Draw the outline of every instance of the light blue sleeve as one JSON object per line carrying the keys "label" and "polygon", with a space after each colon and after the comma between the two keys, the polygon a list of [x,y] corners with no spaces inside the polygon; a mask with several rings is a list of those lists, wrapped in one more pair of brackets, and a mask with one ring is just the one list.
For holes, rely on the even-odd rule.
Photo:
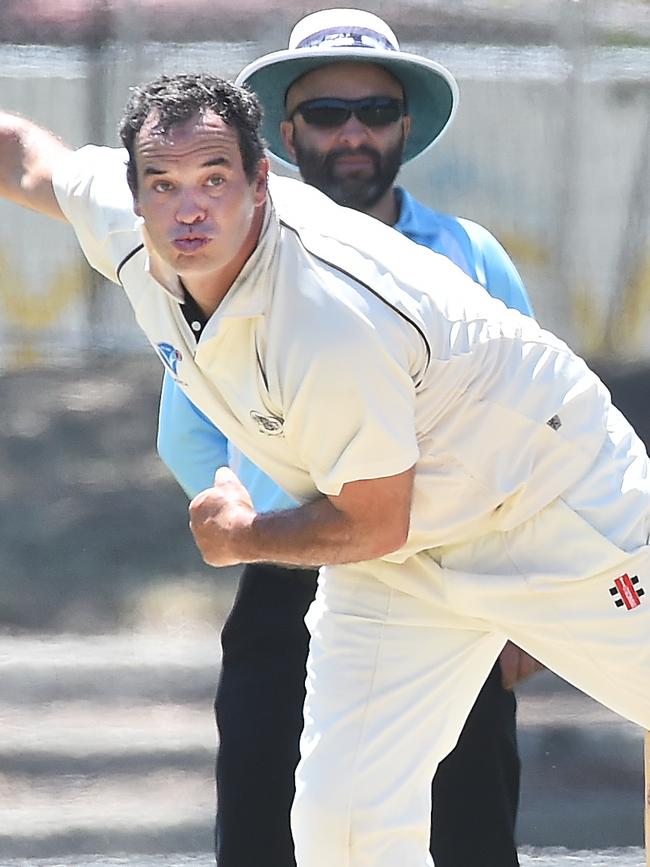
{"label": "light blue sleeve", "polygon": [[466,232],[472,248],[473,259],[478,281],[492,296],[501,300],[508,306],[530,316],[535,315],[522,280],[509,256],[501,245],[487,229],[480,225],[465,219],[458,220]]}
{"label": "light blue sleeve", "polygon": [[297,503],[291,497],[254,463],[239,451],[229,441],[228,446],[228,461],[231,468],[246,488],[254,504],[256,511],[263,512],[282,510],[295,507]]}
{"label": "light blue sleeve", "polygon": [[298,504],[251,461],[241,454],[197,407],[192,403],[169,375],[165,372],[161,394],[157,446],[161,458],[190,498],[212,486],[216,469],[221,466],[230,466],[247,489],[258,512],[293,508]]}
{"label": "light blue sleeve", "polygon": [[163,461],[190,498],[212,486],[216,469],[228,464],[227,439],[189,399],[169,375],[165,373],[161,392],[157,444],[158,451]]}

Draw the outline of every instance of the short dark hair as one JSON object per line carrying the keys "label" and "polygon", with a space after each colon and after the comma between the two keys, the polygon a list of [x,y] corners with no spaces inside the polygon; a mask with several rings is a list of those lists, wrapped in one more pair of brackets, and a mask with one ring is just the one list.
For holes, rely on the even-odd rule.
{"label": "short dark hair", "polygon": [[149,83],[133,88],[119,125],[120,138],[129,155],[127,167],[127,178],[132,191],[137,192],[137,176],[135,160],[135,139],[152,111],[156,114],[156,129],[165,135],[172,127],[207,111],[212,111],[237,131],[244,172],[249,181],[253,181],[259,160],[264,156],[264,144],[260,130],[262,111],[258,99],[251,91],[213,75],[201,73],[191,74],[163,75]]}

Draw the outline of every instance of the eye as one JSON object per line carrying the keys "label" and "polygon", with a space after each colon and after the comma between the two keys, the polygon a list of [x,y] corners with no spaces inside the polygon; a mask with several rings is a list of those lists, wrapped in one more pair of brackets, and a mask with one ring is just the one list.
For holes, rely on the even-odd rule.
{"label": "eye", "polygon": [[155,192],[159,192],[163,193],[169,191],[174,187],[170,181],[162,180],[158,180],[153,183],[152,188]]}
{"label": "eye", "polygon": [[222,185],[225,180],[222,176],[218,175],[212,175],[206,180],[206,185],[212,187],[217,187]]}

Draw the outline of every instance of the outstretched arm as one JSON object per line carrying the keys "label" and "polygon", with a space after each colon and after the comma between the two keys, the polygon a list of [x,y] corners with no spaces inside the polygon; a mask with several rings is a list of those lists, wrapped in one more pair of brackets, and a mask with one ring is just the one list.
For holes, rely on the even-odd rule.
{"label": "outstretched arm", "polygon": [[52,184],[52,172],[55,165],[69,150],[56,136],[28,120],[15,115],[0,112],[0,197],[54,218],[65,219],[56,199]]}

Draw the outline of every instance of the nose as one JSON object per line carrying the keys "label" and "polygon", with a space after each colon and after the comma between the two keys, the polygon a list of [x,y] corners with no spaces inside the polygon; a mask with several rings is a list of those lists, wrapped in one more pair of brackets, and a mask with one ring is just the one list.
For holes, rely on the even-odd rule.
{"label": "nose", "polygon": [[206,217],[206,210],[201,200],[201,196],[194,191],[187,190],[181,193],[177,203],[176,214],[177,222],[187,225],[195,224],[203,221]]}
{"label": "nose", "polygon": [[353,148],[357,147],[364,143],[368,140],[369,134],[368,127],[361,122],[355,115],[351,115],[339,130],[338,135],[339,141]]}

